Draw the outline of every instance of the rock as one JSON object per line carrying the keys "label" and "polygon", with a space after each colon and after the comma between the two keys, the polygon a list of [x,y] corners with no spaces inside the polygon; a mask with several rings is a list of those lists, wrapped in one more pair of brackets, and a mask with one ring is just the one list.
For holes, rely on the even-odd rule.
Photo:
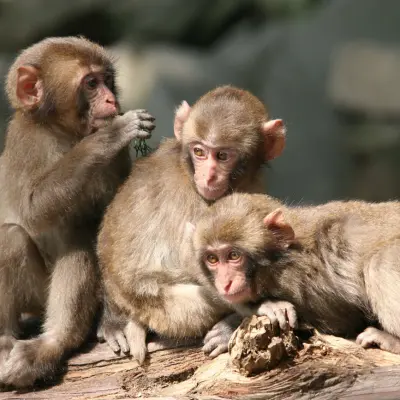
{"label": "rock", "polygon": [[328,94],[332,101],[338,108],[378,117],[400,117],[400,46],[384,45],[369,41],[351,41],[342,46],[334,53],[332,66],[328,84]]}
{"label": "rock", "polygon": [[229,343],[229,352],[233,366],[237,368],[241,374],[247,376],[256,374],[263,371],[272,369],[278,365],[281,361],[294,357],[300,347],[300,343],[293,330],[283,331],[277,326],[272,325],[266,316],[258,317],[254,315],[249,318],[245,318],[239,327],[234,333]]}

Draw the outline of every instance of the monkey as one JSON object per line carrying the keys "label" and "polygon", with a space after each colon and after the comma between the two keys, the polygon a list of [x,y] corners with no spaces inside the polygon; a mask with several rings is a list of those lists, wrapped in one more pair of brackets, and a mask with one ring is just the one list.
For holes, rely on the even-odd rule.
{"label": "monkey", "polygon": [[[52,37],[43,40],[22,51],[11,66],[6,79],[6,92],[13,111],[12,119],[8,125],[4,151],[0,158],[0,385],[20,388],[32,386],[37,379],[46,378],[54,374],[64,356],[81,345],[89,332],[98,303],[99,273],[96,258],[95,245],[98,228],[105,208],[130,172],[131,164],[128,145],[133,138],[148,138],[155,126],[153,118],[145,109],[121,113],[115,79],[115,69],[111,58],[103,47],[82,37]],[[21,313],[30,313],[44,318],[40,335],[27,340],[21,340]]]}
{"label": "monkey", "polygon": [[98,237],[97,252],[104,286],[105,302],[103,317],[98,330],[99,341],[106,341],[114,352],[128,353],[142,365],[146,355],[146,338],[148,332],[154,332],[164,338],[179,339],[202,338],[206,333],[203,350],[213,357],[226,350],[232,325],[240,323],[234,313],[216,297],[210,296],[196,281],[191,274],[192,260],[186,258],[190,242],[189,237],[186,233],[186,223],[199,217],[203,210],[217,200],[234,192],[263,192],[263,186],[260,177],[263,165],[281,154],[285,145],[285,125],[281,119],[269,119],[264,103],[249,92],[226,84],[206,93],[191,107],[185,100],[176,111],[174,125],[174,137],[164,140],[155,152],[137,162],[128,179],[122,186],[106,211]]}
{"label": "monkey", "polygon": [[210,207],[192,228],[193,256],[197,261],[194,273],[198,275],[200,281],[225,302],[254,313],[258,310],[260,302],[268,298],[290,302],[300,318],[321,332],[347,337],[356,337],[356,342],[365,347],[376,345],[383,350],[400,354],[400,318],[398,314],[400,302],[396,287],[400,282],[400,201],[369,203],[361,201],[335,201],[317,206],[288,207],[266,195],[236,193],[220,200]]}

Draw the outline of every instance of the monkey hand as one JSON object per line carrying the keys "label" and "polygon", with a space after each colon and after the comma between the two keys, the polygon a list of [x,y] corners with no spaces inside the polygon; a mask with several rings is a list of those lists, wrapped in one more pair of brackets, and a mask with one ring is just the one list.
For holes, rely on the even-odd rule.
{"label": "monkey hand", "polygon": [[235,313],[228,316],[217,323],[211,329],[204,338],[204,345],[202,349],[209,357],[214,358],[223,353],[228,352],[228,347],[229,341],[233,333],[237,328],[240,324],[243,318],[238,314]]}
{"label": "monkey hand", "polygon": [[137,138],[146,139],[151,137],[151,133],[155,126],[155,118],[145,110],[140,109],[138,110],[131,110],[120,116],[115,117],[112,123],[112,128],[120,133],[121,139],[127,144],[133,139]]}
{"label": "monkey hand", "polygon": [[84,148],[86,153],[90,154],[101,160],[108,160],[117,154],[131,142],[134,138],[149,138],[155,126],[153,117],[144,110],[132,110],[122,115],[114,118],[111,124],[99,130],[95,133],[86,137],[81,143]]}
{"label": "monkey hand", "polygon": [[130,354],[133,359],[137,360],[140,365],[143,363],[147,353],[146,338],[146,329],[138,323],[134,321],[123,321],[122,317],[116,318],[114,315],[114,319],[103,319],[97,331],[97,337],[100,342],[106,342],[111,349],[117,354],[121,352],[127,355]]}
{"label": "monkey hand", "polygon": [[54,372],[57,365],[61,358],[62,353],[60,344],[53,340],[41,338],[41,337],[29,340],[17,341],[9,354],[8,358],[2,366],[0,373],[0,384],[20,388],[32,386],[36,379],[51,376]]}
{"label": "monkey hand", "polygon": [[297,328],[298,324],[297,315],[295,308],[290,302],[284,301],[267,300],[262,303],[259,306],[256,310],[256,315],[261,316],[267,316],[270,320],[272,324],[278,324],[282,330],[288,330],[288,323],[291,328]]}

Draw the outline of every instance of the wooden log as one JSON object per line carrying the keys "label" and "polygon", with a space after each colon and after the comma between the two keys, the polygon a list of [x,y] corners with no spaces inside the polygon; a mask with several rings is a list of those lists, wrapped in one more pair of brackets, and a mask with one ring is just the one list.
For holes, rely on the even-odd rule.
{"label": "wooden log", "polygon": [[26,392],[8,392],[0,393],[0,399],[129,399],[133,398],[154,399],[197,399],[201,400],[222,399],[238,399],[242,400],[259,399],[338,399],[400,399],[400,356],[376,349],[363,349],[351,341],[336,337],[316,333],[303,347],[294,358],[282,362],[271,370],[252,377],[244,377],[233,367],[229,354],[224,354],[213,360],[208,359],[202,352],[200,347],[180,348],[159,351],[154,345],[148,359],[142,367],[127,357],[122,358],[117,356],[104,344],[97,344],[86,351],[69,359],[67,373],[60,377],[60,381],[46,387],[36,387],[34,391]]}

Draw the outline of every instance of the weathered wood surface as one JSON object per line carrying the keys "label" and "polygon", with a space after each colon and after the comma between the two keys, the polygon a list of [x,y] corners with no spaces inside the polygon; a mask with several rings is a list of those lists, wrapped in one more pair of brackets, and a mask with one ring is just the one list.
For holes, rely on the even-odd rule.
{"label": "weathered wood surface", "polygon": [[138,367],[136,363],[128,358],[120,358],[114,355],[105,344],[98,344],[89,352],[80,354],[70,359],[67,372],[56,385],[25,393],[9,392],[0,393],[0,399],[117,399],[121,400],[134,398],[193,399],[207,400],[216,399],[320,399],[363,399],[367,400],[400,399],[400,356],[395,355],[375,349],[364,350],[350,341],[330,336],[317,335],[310,341],[293,361],[284,363],[271,371],[249,378],[242,376],[231,367],[229,354],[222,355],[213,361],[206,358],[199,348],[191,348],[153,351],[144,367]]}

